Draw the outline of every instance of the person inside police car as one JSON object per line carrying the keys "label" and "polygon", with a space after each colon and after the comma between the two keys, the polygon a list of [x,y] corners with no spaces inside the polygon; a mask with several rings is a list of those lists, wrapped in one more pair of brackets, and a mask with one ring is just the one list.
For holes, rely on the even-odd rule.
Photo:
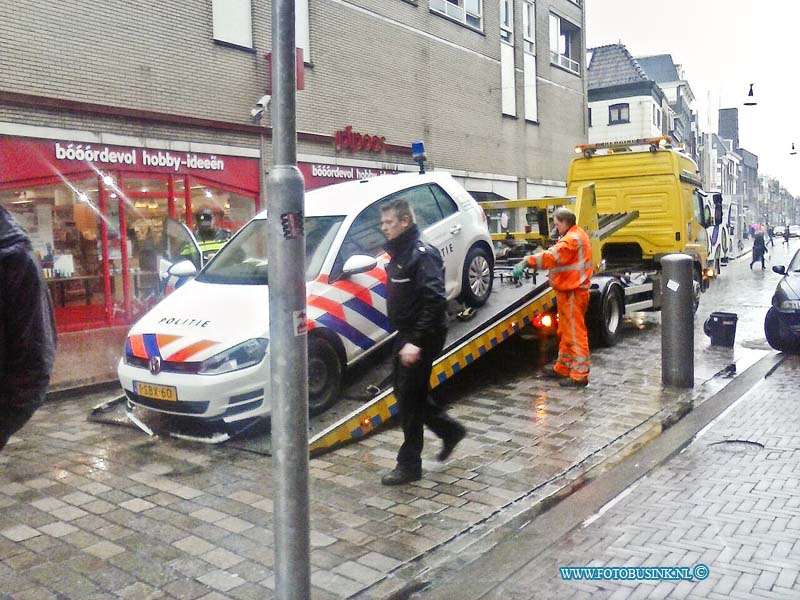
{"label": "person inside police car", "polygon": [[397,467],[381,477],[384,485],[400,485],[419,480],[422,476],[421,455],[423,448],[423,426],[427,426],[444,442],[437,459],[444,462],[466,434],[465,427],[449,416],[430,396],[430,379],[433,361],[443,349],[447,332],[446,301],[443,260],[437,248],[422,241],[413,212],[407,201],[398,197],[381,206],[381,230],[387,240],[385,247],[391,258],[387,266],[387,309],[390,326],[397,331],[393,347],[393,382],[404,439],[397,456]]}
{"label": "person inside police car", "polygon": [[214,216],[213,211],[209,208],[204,208],[197,213],[196,220],[196,226],[195,235],[197,239],[198,245],[206,261],[219,251],[225,243],[231,236],[231,232],[226,229],[214,226]]}

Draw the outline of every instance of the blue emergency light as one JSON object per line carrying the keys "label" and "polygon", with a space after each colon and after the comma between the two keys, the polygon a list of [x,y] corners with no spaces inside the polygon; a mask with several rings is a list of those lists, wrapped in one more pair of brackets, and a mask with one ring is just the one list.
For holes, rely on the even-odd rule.
{"label": "blue emergency light", "polygon": [[411,150],[412,152],[412,158],[419,164],[420,170],[420,175],[425,173],[424,163],[426,160],[426,155],[424,145],[424,143],[420,141],[416,142],[412,142]]}

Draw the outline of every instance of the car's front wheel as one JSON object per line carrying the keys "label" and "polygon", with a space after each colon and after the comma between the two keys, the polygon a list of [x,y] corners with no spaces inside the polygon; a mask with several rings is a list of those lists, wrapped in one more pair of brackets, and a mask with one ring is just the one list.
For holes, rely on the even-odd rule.
{"label": "car's front wheel", "polygon": [[331,408],[338,400],[342,377],[342,365],[337,352],[331,343],[322,337],[313,334],[308,340],[308,380],[309,414],[317,415]]}
{"label": "car's front wheel", "polygon": [[784,352],[796,352],[800,351],[800,340],[791,337],[781,330],[781,325],[780,320],[774,308],[770,308],[765,318],[764,327],[766,340],[773,349]]}
{"label": "car's front wheel", "polygon": [[491,293],[493,281],[493,261],[489,251],[479,246],[474,246],[469,251],[465,259],[462,276],[462,283],[461,300],[470,307],[478,307],[484,305]]}

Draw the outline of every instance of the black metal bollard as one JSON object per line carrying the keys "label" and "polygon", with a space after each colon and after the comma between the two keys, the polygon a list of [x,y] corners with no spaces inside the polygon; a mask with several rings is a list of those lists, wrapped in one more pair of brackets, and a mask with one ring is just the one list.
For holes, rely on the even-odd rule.
{"label": "black metal bollard", "polygon": [[661,344],[662,354],[662,384],[667,386],[692,388],[694,383],[694,323],[693,300],[693,262],[690,256],[683,254],[673,254],[662,258],[662,280],[661,284],[662,304]]}

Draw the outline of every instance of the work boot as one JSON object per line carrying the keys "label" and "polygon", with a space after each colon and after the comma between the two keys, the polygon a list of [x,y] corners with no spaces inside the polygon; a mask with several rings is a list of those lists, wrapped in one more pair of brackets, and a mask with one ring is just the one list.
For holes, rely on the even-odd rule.
{"label": "work boot", "polygon": [[466,430],[461,424],[456,424],[456,426],[451,434],[443,438],[443,445],[442,449],[437,456],[437,459],[441,462],[445,461],[452,453],[454,449],[458,444],[466,435]]}
{"label": "work boot", "polygon": [[588,386],[588,379],[583,380],[579,380],[570,378],[565,378],[558,382],[561,387],[570,388],[579,388]]}
{"label": "work boot", "polygon": [[543,367],[540,371],[540,376],[546,379],[561,380],[569,377],[567,375],[563,375],[554,370],[550,367]]}
{"label": "work boot", "polygon": [[398,466],[395,469],[387,473],[382,476],[381,483],[386,486],[397,486],[420,480],[422,475],[421,467],[416,469]]}

